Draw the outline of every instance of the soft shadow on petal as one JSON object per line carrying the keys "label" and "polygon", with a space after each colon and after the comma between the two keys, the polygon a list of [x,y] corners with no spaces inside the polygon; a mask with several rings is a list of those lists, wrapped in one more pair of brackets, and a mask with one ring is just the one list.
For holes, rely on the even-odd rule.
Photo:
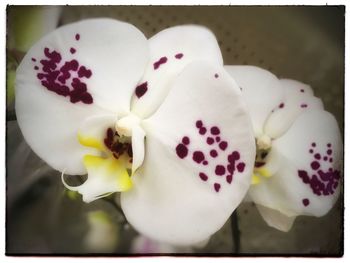
{"label": "soft shadow on petal", "polygon": [[252,122],[256,138],[263,134],[263,127],[266,120],[271,112],[283,99],[283,92],[277,77],[268,71],[258,67],[252,66],[225,66],[225,68],[241,88],[243,97],[248,107]]}
{"label": "soft shadow on petal", "polygon": [[260,214],[263,218],[264,220],[269,226],[277,229],[284,232],[288,232],[292,227],[295,219],[297,217],[290,217],[286,216],[278,211],[265,207],[261,205],[256,206]]}

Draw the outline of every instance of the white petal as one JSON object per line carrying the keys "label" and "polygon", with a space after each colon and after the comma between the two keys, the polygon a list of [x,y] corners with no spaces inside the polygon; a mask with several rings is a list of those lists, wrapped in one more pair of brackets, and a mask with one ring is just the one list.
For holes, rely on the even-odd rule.
{"label": "white petal", "polygon": [[132,173],[133,175],[138,168],[139,168],[142,163],[144,159],[145,150],[144,149],[144,143],[145,133],[141,127],[137,126],[135,126],[132,131],[132,146],[133,156],[132,169]]}
{"label": "white petal", "polygon": [[288,232],[291,228],[293,225],[294,221],[296,217],[288,217],[276,210],[271,209],[261,205],[256,205],[257,208],[264,220],[268,225],[277,229],[284,232]]}
{"label": "white petal", "polygon": [[[145,159],[143,164],[132,178],[134,186],[130,191],[121,194],[121,202],[123,210],[128,220],[139,232],[153,239],[179,245],[195,244],[204,240],[221,228],[233,211],[243,199],[250,184],[255,155],[255,141],[249,117],[239,90],[235,83],[222,67],[213,66],[204,62],[195,62],[188,66],[177,78],[165,101],[154,115],[141,123],[146,133]],[[229,155],[235,169],[232,181],[227,169]],[[221,148],[218,143],[208,144],[207,137],[215,138],[220,136]],[[218,157],[210,157],[210,151],[216,149]],[[204,125],[200,128],[196,127],[200,120]],[[220,171],[223,167],[225,173],[221,175]],[[215,135],[218,131],[215,126],[219,129],[220,135]],[[200,152],[205,155],[202,161]]]}
{"label": "white petal", "polygon": [[[149,39],[150,51],[150,60],[143,78],[140,82],[141,86],[135,90],[135,95],[133,96],[132,105],[133,112],[142,117],[150,116],[160,105],[168,93],[174,79],[183,69],[188,64],[195,60],[206,60],[217,64],[222,65],[223,61],[219,46],[213,33],[206,28],[194,25],[184,25],[168,28],[158,33]],[[147,92],[144,91],[147,84]]]}
{"label": "white petal", "polygon": [[268,71],[254,66],[226,66],[224,67],[237,83],[242,90],[243,97],[245,100],[252,120],[255,136],[258,137],[263,134],[263,127],[266,120],[271,112],[282,100],[283,93],[280,87],[277,77]]}
{"label": "white petal", "polygon": [[277,138],[284,134],[293,123],[297,117],[305,111],[316,109],[323,110],[323,104],[321,100],[313,96],[311,87],[299,82],[291,80],[281,80],[281,89],[283,89],[284,94],[284,98],[282,102],[274,111],[269,117],[265,125],[264,130],[266,134],[273,138]]}
{"label": "white petal", "polygon": [[[142,74],[147,58],[147,43],[143,35],[131,25],[109,19],[93,19],[64,26],[54,31],[42,39],[27,53],[17,71],[16,88],[16,113],[21,130],[26,140],[35,152],[53,168],[71,174],[81,174],[87,172],[82,164],[82,157],[89,149],[82,147],[77,140],[78,128],[86,118],[95,114],[102,114],[106,113],[102,108],[109,109],[121,113],[129,110],[130,98],[135,86]],[[66,88],[54,88],[52,82],[48,86],[57,91],[49,90],[43,86],[37,75],[44,70],[40,60],[52,61],[50,62],[42,62],[60,68],[61,72],[58,77],[62,77],[62,66],[66,61],[77,60],[80,66],[83,65],[90,70],[92,75],[82,76],[84,70],[80,69],[80,84],[75,80],[76,91],[71,92],[72,78],[79,75],[76,71],[67,71],[71,76],[66,82]],[[83,83],[87,84],[87,92],[77,95],[77,89],[83,89]],[[60,58],[62,59],[57,65],[53,61]],[[55,57],[51,59],[44,59],[46,55]],[[85,102],[80,101],[70,102],[74,99],[81,99]],[[76,50],[73,55],[70,51],[71,47]],[[53,53],[54,49],[61,54]],[[59,83],[57,78],[55,84]],[[57,92],[63,94],[58,96]]]}
{"label": "white petal", "polygon": [[336,201],[338,197],[340,189],[340,177],[342,158],[342,145],[340,132],[336,121],[332,115],[326,111],[314,110],[310,110],[300,115],[288,131],[280,138],[274,141],[272,145],[272,150],[278,152],[279,160],[279,169],[272,177],[262,181],[260,184],[253,185],[249,191],[252,198],[255,203],[277,210],[288,216],[305,215],[322,216],[330,210]]}

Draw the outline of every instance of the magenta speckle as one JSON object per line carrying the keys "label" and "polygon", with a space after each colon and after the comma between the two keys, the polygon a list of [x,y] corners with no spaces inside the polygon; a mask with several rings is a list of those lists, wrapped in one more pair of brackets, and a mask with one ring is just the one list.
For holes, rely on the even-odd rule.
{"label": "magenta speckle", "polygon": [[333,162],[333,158],[330,158],[329,161],[331,164]]}
{"label": "magenta speckle", "polygon": [[153,63],[154,70],[157,70],[161,65],[166,63],[167,61],[167,57],[161,57],[159,60]]}
{"label": "magenta speckle", "polygon": [[242,173],[244,171],[245,167],[245,163],[242,162],[238,164],[236,168],[237,168],[238,172]]}
{"label": "magenta speckle", "polygon": [[204,173],[200,172],[199,175],[200,179],[204,181],[207,181],[208,180],[208,176]]}
{"label": "magenta speckle", "polygon": [[206,134],[207,130],[205,127],[201,127],[199,130],[199,134],[204,135]]}
{"label": "magenta speckle", "polygon": [[326,161],[328,160],[328,157],[326,156],[324,156],[323,160]]}
{"label": "magenta speckle", "polygon": [[70,48],[70,53],[73,54],[77,51],[76,50],[75,48]]}
{"label": "magenta speckle", "polygon": [[310,149],[309,152],[310,153],[312,154],[313,153],[313,149]]}
{"label": "magenta speckle", "polygon": [[215,139],[216,142],[220,142],[221,141],[221,137],[219,136],[218,135]]}
{"label": "magenta speckle", "polygon": [[81,66],[78,71],[78,75],[81,79],[83,77],[90,78],[92,74],[91,70],[87,69],[85,66]]}
{"label": "magenta speckle", "polygon": [[183,53],[179,53],[175,55],[175,57],[176,59],[180,59],[184,56]]}
{"label": "magenta speckle", "polygon": [[220,77],[219,76],[217,73],[213,76],[216,78]]}
{"label": "magenta speckle", "polygon": [[178,156],[178,157],[182,159],[186,157],[188,153],[188,151],[187,147],[183,144],[178,144],[176,148],[176,152]]}
{"label": "magenta speckle", "polygon": [[327,150],[327,155],[331,155],[332,154],[332,150],[330,149]]}
{"label": "magenta speckle", "polygon": [[36,59],[35,58],[31,58],[32,61],[35,62],[36,62]]}
{"label": "magenta speckle", "polygon": [[78,42],[80,39],[80,34],[76,34],[75,37],[75,38]]}
{"label": "magenta speckle", "polygon": [[222,165],[217,165],[215,169],[215,174],[219,176],[220,176],[224,175],[226,171],[224,166]]}
{"label": "magenta speckle", "polygon": [[316,143],[314,141],[311,145],[312,147],[316,147]]}
{"label": "magenta speckle", "polygon": [[301,108],[305,108],[309,105],[305,104],[301,104],[300,106]]}
{"label": "magenta speckle", "polygon": [[194,152],[192,157],[194,161],[200,164],[205,158],[204,154],[202,154],[204,153],[200,151],[196,151]]}
{"label": "magenta speckle", "polygon": [[135,92],[136,96],[139,98],[140,98],[146,93],[148,89],[148,85],[147,81],[145,82],[140,84],[136,87]]}
{"label": "magenta speckle", "polygon": [[216,192],[219,192],[221,187],[222,186],[218,183],[214,183],[214,188]]}
{"label": "magenta speckle", "polygon": [[300,89],[300,92],[304,93],[304,89]]}
{"label": "magenta speckle", "polygon": [[214,126],[210,129],[211,134],[214,135],[219,135],[220,133],[220,129],[218,127]]}
{"label": "magenta speckle", "polygon": [[321,155],[318,153],[314,155],[314,157],[315,159],[320,160],[321,159]]}
{"label": "magenta speckle", "polygon": [[207,164],[208,166],[208,161],[204,160],[202,164],[206,166]]}
{"label": "magenta speckle", "polygon": [[34,66],[34,70],[38,70],[40,68],[38,66]]}
{"label": "magenta speckle", "polygon": [[227,175],[226,178],[227,183],[231,184],[233,177],[232,175]]}
{"label": "magenta speckle", "polygon": [[182,143],[186,145],[189,145],[190,144],[190,140],[189,137],[185,136],[182,138]]}
{"label": "magenta speckle", "polygon": [[201,120],[197,120],[199,121],[196,121],[196,126],[197,128],[201,128],[203,126],[203,122]]}
{"label": "magenta speckle", "polygon": [[[63,65],[58,63],[62,62],[62,57],[60,53],[54,50],[50,52],[50,49],[46,47],[44,50],[45,59],[40,60],[41,67],[42,72],[38,73],[37,76],[43,86],[48,90],[54,92],[59,95],[66,97],[70,97],[70,102],[73,103],[81,102],[87,104],[93,104],[93,99],[91,95],[87,90],[87,86],[82,80],[82,78],[86,77],[90,77],[92,73],[91,71],[83,66],[86,70],[86,71],[90,72],[90,76],[88,76],[85,74],[81,76],[72,78],[72,74],[76,74],[76,72],[79,66],[79,62],[77,60],[65,61]],[[67,81],[72,81],[68,84]]]}
{"label": "magenta speckle", "polygon": [[228,161],[231,163],[234,163],[236,159],[237,160],[241,159],[240,158],[240,155],[238,151],[236,151],[232,152],[228,157]]}
{"label": "magenta speckle", "polygon": [[212,145],[214,143],[214,139],[212,137],[208,137],[206,141],[208,145]]}
{"label": "magenta speckle", "polygon": [[311,164],[311,168],[314,170],[317,170],[320,166],[319,162],[315,161],[314,160]]}
{"label": "magenta speckle", "polygon": [[210,152],[210,156],[214,158],[218,156],[218,154],[216,150],[211,150]]}
{"label": "magenta speckle", "polygon": [[303,199],[302,202],[305,207],[309,205],[310,201],[309,203],[309,199]]}
{"label": "magenta speckle", "polygon": [[279,106],[279,108],[284,108],[284,103],[280,103]]}
{"label": "magenta speckle", "polygon": [[228,145],[229,144],[225,141],[223,141],[219,143],[219,147],[222,151],[226,150],[226,149]]}
{"label": "magenta speckle", "polygon": [[328,142],[327,147],[331,147],[331,144],[329,143]]}

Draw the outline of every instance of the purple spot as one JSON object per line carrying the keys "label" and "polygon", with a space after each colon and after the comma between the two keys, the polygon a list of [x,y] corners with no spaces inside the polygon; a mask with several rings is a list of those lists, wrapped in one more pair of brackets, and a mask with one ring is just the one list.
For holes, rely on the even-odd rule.
{"label": "purple spot", "polygon": [[199,177],[202,179],[200,180],[207,181],[208,180],[208,176],[204,173],[200,172],[199,175]]}
{"label": "purple spot", "polygon": [[238,164],[236,168],[237,168],[238,172],[242,173],[244,171],[245,167],[245,163],[242,162]]}
{"label": "purple spot", "polygon": [[214,126],[210,129],[212,135],[219,135],[220,133],[220,129],[218,127]]}
{"label": "purple spot", "polygon": [[313,149],[310,149],[309,152],[310,153],[312,154],[313,153]]}
{"label": "purple spot", "polygon": [[85,66],[81,66],[78,71],[78,75],[81,79],[83,77],[90,78],[92,74],[91,70],[87,69]]}
{"label": "purple spot", "polygon": [[222,165],[217,165],[215,169],[215,174],[219,176],[220,176],[224,175],[226,171],[225,172],[225,167]]}
{"label": "purple spot", "polygon": [[196,121],[196,126],[197,128],[201,128],[203,126],[203,122],[201,120],[197,120],[199,121]]}
{"label": "purple spot", "polygon": [[205,158],[204,154],[202,154],[204,153],[200,151],[196,151],[194,152],[192,157],[194,161],[200,164]]}
{"label": "purple spot", "polygon": [[220,142],[221,139],[220,136],[217,136],[215,139],[216,142]]}
{"label": "purple spot", "polygon": [[218,183],[214,183],[214,188],[216,192],[220,192],[219,191],[221,187],[222,186]]}
{"label": "purple spot", "polygon": [[178,144],[176,148],[176,152],[178,156],[178,157],[182,159],[186,157],[188,153],[188,151],[187,147],[183,144]]}
{"label": "purple spot", "polygon": [[227,169],[230,174],[232,175],[234,173],[235,169],[234,163],[227,165]]}
{"label": "purple spot", "polygon": [[329,161],[331,164],[333,162],[333,158],[330,158]]}
{"label": "purple spot", "polygon": [[80,34],[76,34],[75,37],[75,38],[78,42],[80,39]]}
{"label": "purple spot", "polygon": [[38,70],[39,68],[40,67],[36,66],[35,65],[34,70]]}
{"label": "purple spot", "polygon": [[205,160],[205,162],[204,160],[202,164],[206,166],[207,164],[208,166],[208,161]]}
{"label": "purple spot", "polygon": [[311,145],[312,147],[316,147],[316,143],[314,141]]}
{"label": "purple spot", "polygon": [[225,141],[223,141],[219,143],[219,147],[222,151],[226,150],[226,149],[228,145],[229,144]]}
{"label": "purple spot", "polygon": [[35,62],[36,62],[36,59],[35,58],[31,58],[32,61]]}
{"label": "purple spot", "polygon": [[236,151],[232,152],[228,157],[228,161],[231,163],[234,163],[236,159],[237,160],[241,159],[240,158],[240,155],[238,151]]}
{"label": "purple spot", "polygon": [[301,90],[299,91],[304,93],[304,89],[299,89]]}
{"label": "purple spot", "polygon": [[280,103],[279,106],[279,108],[284,108],[284,103]]}
{"label": "purple spot", "polygon": [[183,53],[179,53],[175,55],[176,60],[177,59],[181,59],[183,57]]}
{"label": "purple spot", "polygon": [[227,183],[231,184],[233,177],[231,174],[229,175],[227,175],[226,178]]}
{"label": "purple spot", "polygon": [[331,144],[329,143],[328,142],[327,147],[331,147]]}
{"label": "purple spot", "polygon": [[186,145],[189,145],[190,144],[190,140],[189,137],[185,136],[182,138],[182,143]]}
{"label": "purple spot", "polygon": [[309,105],[305,104],[301,104],[300,106],[301,108],[305,108]]}
{"label": "purple spot", "polygon": [[70,53],[73,54],[77,51],[76,50],[75,48],[70,48]]}
{"label": "purple spot", "polygon": [[210,152],[210,156],[214,158],[218,156],[218,154],[216,150],[211,150]]}
{"label": "purple spot", "polygon": [[332,154],[332,150],[330,149],[328,150],[327,151],[327,155],[331,155]]}
{"label": "purple spot", "polygon": [[319,162],[315,161],[314,160],[311,164],[311,168],[314,170],[317,170],[320,166]]}
{"label": "purple spot", "polygon": [[309,203],[309,199],[304,199],[302,200],[304,207],[305,205],[305,207],[309,205],[310,201]]}
{"label": "purple spot", "polygon": [[259,168],[265,165],[267,163],[263,162],[255,162],[254,167]]}
{"label": "purple spot", "polygon": [[219,76],[217,73],[213,76],[216,78],[220,77]]}
{"label": "purple spot", "polygon": [[147,81],[137,86],[135,90],[135,93],[138,98],[140,98],[146,93],[148,89],[148,85]]}
{"label": "purple spot", "polygon": [[161,57],[158,61],[154,62],[153,66],[155,71],[156,70],[161,66],[161,65],[166,63],[167,61],[167,57]]}
{"label": "purple spot", "polygon": [[212,137],[208,137],[206,141],[208,145],[212,145],[214,143],[214,139]]}
{"label": "purple spot", "polygon": [[328,157],[326,156],[324,156],[323,160],[326,161],[328,160]]}
{"label": "purple spot", "polygon": [[321,159],[321,155],[318,153],[314,155],[314,157],[315,159],[320,160]]}
{"label": "purple spot", "polygon": [[206,134],[207,130],[205,127],[201,127],[199,130],[199,134],[204,135]]}

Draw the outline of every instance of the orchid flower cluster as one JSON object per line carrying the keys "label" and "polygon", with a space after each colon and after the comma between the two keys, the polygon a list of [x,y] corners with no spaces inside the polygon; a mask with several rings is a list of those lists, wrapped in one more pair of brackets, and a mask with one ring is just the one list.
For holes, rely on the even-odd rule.
{"label": "orchid flower cluster", "polygon": [[[70,190],[79,192],[86,203],[119,192],[121,207],[129,223],[144,236],[158,241],[176,245],[191,245],[203,242],[220,229],[245,197],[256,203],[260,212],[269,225],[288,231],[297,215],[322,216],[330,210],[339,195],[340,171],[342,152],[341,136],[335,118],[323,109],[322,102],[314,96],[310,86],[291,80],[278,80],[272,73],[256,67],[246,66],[224,66],[219,46],[213,33],[202,26],[186,25],[168,28],[148,39],[133,25],[116,20],[100,18],[85,20],[60,27],[44,37],[29,50],[18,68],[16,76],[16,111],[18,122],[24,137],[35,153],[52,167],[61,172],[63,184]],[[66,182],[65,175],[84,175],[88,178],[79,186],[71,186]]]}

